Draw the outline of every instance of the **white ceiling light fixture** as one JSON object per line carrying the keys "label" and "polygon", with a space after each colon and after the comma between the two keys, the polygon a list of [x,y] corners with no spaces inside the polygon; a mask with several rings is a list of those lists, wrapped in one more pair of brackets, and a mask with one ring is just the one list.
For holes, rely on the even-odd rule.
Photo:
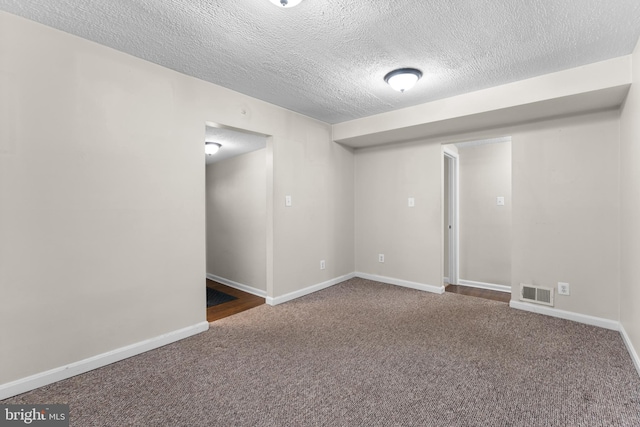
{"label": "white ceiling light fixture", "polygon": [[286,8],[290,8],[295,6],[299,4],[303,0],[270,0],[272,4]]}
{"label": "white ceiling light fixture", "polygon": [[205,145],[205,151],[206,155],[213,155],[217,153],[221,147],[221,144],[213,142],[206,142]]}
{"label": "white ceiling light fixture", "polygon": [[404,92],[412,88],[422,76],[422,72],[420,70],[413,68],[400,68],[402,69],[397,69],[390,72],[384,77],[385,82],[386,82],[395,90],[400,92]]}

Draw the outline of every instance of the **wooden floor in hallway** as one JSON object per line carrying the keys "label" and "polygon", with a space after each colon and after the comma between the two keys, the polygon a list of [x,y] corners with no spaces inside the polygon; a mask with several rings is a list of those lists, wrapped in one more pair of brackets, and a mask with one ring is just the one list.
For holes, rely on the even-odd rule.
{"label": "wooden floor in hallway", "polygon": [[493,300],[502,302],[509,303],[511,297],[510,293],[496,291],[465,286],[449,284],[445,286],[445,291],[448,292],[471,296]]}
{"label": "wooden floor in hallway", "polygon": [[236,297],[237,299],[207,308],[207,321],[210,322],[224,318],[258,306],[265,303],[265,298],[260,297],[222,284],[208,279],[206,281],[206,286]]}

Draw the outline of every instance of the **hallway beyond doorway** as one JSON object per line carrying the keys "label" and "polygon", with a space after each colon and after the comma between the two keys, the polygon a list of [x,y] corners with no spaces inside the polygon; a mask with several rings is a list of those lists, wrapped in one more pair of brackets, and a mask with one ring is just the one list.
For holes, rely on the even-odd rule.
{"label": "hallway beyond doorway", "polygon": [[237,299],[207,308],[207,321],[210,322],[221,319],[246,310],[256,307],[265,303],[265,299],[249,293],[227,286],[208,279],[206,281],[206,286],[236,297]]}
{"label": "hallway beyond doorway", "polygon": [[448,292],[471,296],[498,301],[502,302],[509,303],[511,297],[510,293],[496,291],[459,285],[447,284],[445,287],[445,291]]}

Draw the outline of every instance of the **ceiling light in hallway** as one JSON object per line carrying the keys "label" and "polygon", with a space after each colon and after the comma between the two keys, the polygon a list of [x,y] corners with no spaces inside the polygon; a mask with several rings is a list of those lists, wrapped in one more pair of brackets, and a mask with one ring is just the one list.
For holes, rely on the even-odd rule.
{"label": "ceiling light in hallway", "polygon": [[208,155],[213,155],[217,153],[221,147],[221,144],[213,142],[206,142],[205,145],[205,153]]}
{"label": "ceiling light in hallway", "polygon": [[384,77],[385,82],[386,82],[394,89],[398,91],[403,92],[412,88],[422,76],[422,72],[420,70],[413,68],[400,68],[402,69],[397,69],[390,72]]}
{"label": "ceiling light in hallway", "polygon": [[278,6],[281,6],[285,8],[290,8],[295,6],[299,4],[302,0],[270,0],[271,2],[272,3]]}

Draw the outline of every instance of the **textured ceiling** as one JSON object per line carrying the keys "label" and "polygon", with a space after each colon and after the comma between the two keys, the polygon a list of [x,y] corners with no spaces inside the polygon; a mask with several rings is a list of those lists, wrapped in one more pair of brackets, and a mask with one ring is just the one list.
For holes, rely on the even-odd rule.
{"label": "textured ceiling", "polygon": [[209,156],[204,154],[207,165],[231,158],[242,154],[261,149],[266,147],[267,137],[246,132],[225,128],[220,128],[206,125],[205,142],[215,142],[220,144],[221,148],[216,154]]}
{"label": "textured ceiling", "polygon": [[[337,123],[603,60],[631,53],[640,35],[640,1],[633,0],[304,0],[299,6],[288,9],[279,8],[265,0],[0,0],[1,9],[97,42],[189,75],[197,77],[329,123]],[[386,73],[398,67],[415,67],[423,70],[424,76],[412,91],[402,94],[394,91],[382,81]]]}

